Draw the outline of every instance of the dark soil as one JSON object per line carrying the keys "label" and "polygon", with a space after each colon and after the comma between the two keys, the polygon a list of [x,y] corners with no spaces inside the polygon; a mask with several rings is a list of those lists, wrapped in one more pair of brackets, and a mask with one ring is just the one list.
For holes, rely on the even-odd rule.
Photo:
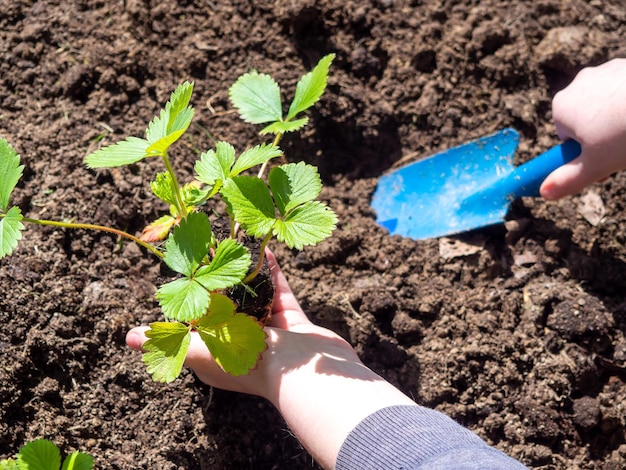
{"label": "dark soil", "polygon": [[[512,125],[523,135],[516,158],[518,164],[558,143],[551,120],[551,96],[569,82],[580,68],[626,54],[626,12],[620,0],[542,0],[453,2],[446,0],[213,1],[87,0],[62,1],[0,0],[0,133],[22,154],[26,174],[13,199],[31,217],[93,221],[138,233],[165,208],[154,204],[147,182],[159,168],[158,162],[145,162],[120,170],[89,172],[81,161],[95,147],[140,133],[182,80],[195,80],[196,123],[174,157],[176,166],[191,176],[193,160],[216,139],[228,140],[240,150],[259,142],[256,128],[239,122],[228,101],[227,88],[250,67],[272,74],[287,89],[325,53],[337,53],[328,89],[303,136],[289,136],[282,143],[289,159],[317,164],[327,186],[322,195],[338,214],[341,222],[332,239],[299,253],[272,246],[296,294],[313,320],[346,336],[365,362],[420,403],[441,410],[530,467],[556,469],[622,469],[626,460],[626,174],[617,175],[559,203],[528,199],[514,203],[507,223],[455,239],[418,241],[391,236],[377,226],[369,202],[378,175],[398,162],[418,158]],[[137,353],[124,346],[127,329],[161,318],[153,294],[160,274],[157,262],[132,244],[121,244],[109,235],[28,226],[18,251],[0,263],[0,456],[12,455],[27,440],[48,436],[64,449],[89,451],[102,469],[289,469],[315,466],[271,405],[258,398],[211,390],[188,372],[171,385],[152,384]],[[603,205],[603,217],[583,217],[594,198]]]}

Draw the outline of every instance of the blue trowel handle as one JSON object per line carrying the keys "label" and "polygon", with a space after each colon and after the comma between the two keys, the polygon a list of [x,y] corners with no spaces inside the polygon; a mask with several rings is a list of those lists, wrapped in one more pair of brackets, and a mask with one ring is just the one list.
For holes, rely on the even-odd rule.
{"label": "blue trowel handle", "polygon": [[511,199],[524,196],[538,197],[541,184],[550,173],[559,167],[569,162],[579,156],[581,152],[581,146],[576,140],[569,140],[552,148],[526,163],[518,167],[507,177],[507,181],[510,186],[510,193]]}

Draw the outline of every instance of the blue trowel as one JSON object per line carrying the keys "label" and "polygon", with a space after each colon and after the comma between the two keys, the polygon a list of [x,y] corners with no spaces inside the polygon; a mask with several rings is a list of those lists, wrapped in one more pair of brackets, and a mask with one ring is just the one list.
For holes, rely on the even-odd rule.
{"label": "blue trowel", "polygon": [[391,233],[415,239],[424,239],[452,235],[504,222],[510,204],[514,199],[525,196],[538,197],[540,184],[552,171],[580,155],[581,147],[576,141],[570,140],[554,147],[517,168],[513,164],[513,157],[519,142],[519,135],[514,129],[508,128],[496,133],[439,153],[391,171],[380,178],[372,199],[371,205],[377,215],[377,222]]}

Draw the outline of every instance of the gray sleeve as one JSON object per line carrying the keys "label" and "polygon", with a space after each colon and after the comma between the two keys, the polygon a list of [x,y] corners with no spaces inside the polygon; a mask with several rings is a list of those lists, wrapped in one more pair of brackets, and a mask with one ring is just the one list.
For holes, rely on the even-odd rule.
{"label": "gray sleeve", "polygon": [[363,470],[397,469],[410,470],[422,469],[435,470],[523,470],[525,466],[498,450],[487,445],[480,437],[442,413],[416,405],[386,407],[367,417],[354,428],[343,443],[336,461],[336,470],[358,469]]}

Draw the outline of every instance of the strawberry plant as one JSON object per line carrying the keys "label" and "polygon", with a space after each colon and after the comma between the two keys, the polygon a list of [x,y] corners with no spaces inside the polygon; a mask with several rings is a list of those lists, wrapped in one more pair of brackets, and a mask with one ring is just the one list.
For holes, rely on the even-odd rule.
{"label": "strawberry plant", "polygon": [[[337,221],[334,212],[325,204],[316,200],[323,186],[316,167],[301,162],[270,165],[271,160],[284,155],[278,145],[283,134],[301,129],[309,119],[301,114],[314,105],[325,90],[329,68],[335,55],[330,54],[322,58],[316,66],[299,80],[287,113],[283,113],[280,86],[268,75],[252,71],[241,76],[229,89],[230,100],[244,121],[254,124],[265,124],[259,135],[269,135],[271,142],[262,143],[237,155],[234,145],[219,141],[214,148],[202,153],[195,163],[193,179],[182,185],[168,152],[187,130],[195,113],[190,103],[194,83],[185,82],[174,91],[166,105],[147,127],[144,138],[132,137],[99,149],[86,157],[85,162],[89,169],[112,168],[136,163],[149,158],[161,159],[164,168],[150,184],[153,194],[169,206],[169,212],[148,225],[139,237],[111,227],[92,224],[33,219],[24,216],[19,207],[10,205],[10,197],[22,174],[23,168],[18,155],[5,140],[0,139],[0,258],[11,253],[17,247],[25,222],[67,228],[102,230],[135,242],[163,261],[177,276],[157,288],[156,295],[166,321],[150,323],[143,360],[154,381],[172,382],[180,373],[193,331],[197,331],[219,365],[227,372],[234,375],[246,374],[255,364],[266,347],[263,326],[258,319],[239,311],[237,304],[228,294],[238,286],[251,296],[255,295],[254,281],[263,266],[265,247],[273,237],[293,249],[316,244],[331,235]],[[227,237],[216,235],[210,216],[202,208],[211,198],[220,198],[225,202],[228,231]],[[241,239],[243,235],[259,241],[256,260]]]}
{"label": "strawberry plant", "polygon": [[58,447],[52,442],[46,439],[38,439],[27,443],[21,447],[15,459],[11,458],[10,459],[0,460],[0,470],[91,470],[94,464],[93,459],[89,454],[77,451],[73,452],[66,456],[61,466],[61,453]]}

